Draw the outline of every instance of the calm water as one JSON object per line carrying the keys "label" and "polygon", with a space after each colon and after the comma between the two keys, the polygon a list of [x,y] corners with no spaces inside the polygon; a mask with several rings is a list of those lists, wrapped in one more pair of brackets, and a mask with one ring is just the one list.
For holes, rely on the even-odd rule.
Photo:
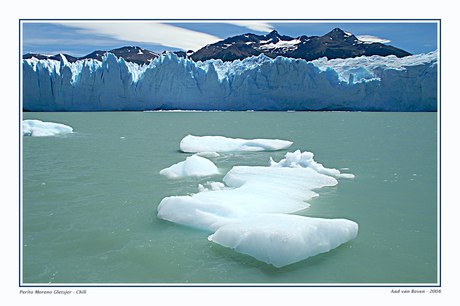
{"label": "calm water", "polygon": [[[438,282],[437,121],[437,113],[274,112],[108,112],[104,113],[24,113],[24,119],[36,119],[67,124],[74,128],[75,133],[49,137],[23,137],[22,270],[23,283],[118,283],[122,284],[217,283],[365,284],[434,283]],[[316,161],[329,168],[337,168],[355,175],[356,179],[339,179],[339,185],[318,190],[320,196],[310,201],[311,206],[299,214],[328,218],[345,218],[358,222],[360,229],[356,238],[331,251],[282,268],[277,268],[208,241],[208,232],[175,224],[156,218],[157,206],[164,197],[196,193],[198,184],[221,180],[224,175],[201,178],[169,179],[158,174],[160,170],[185,159],[189,154],[179,152],[179,141],[188,134],[248,138],[278,138],[295,142],[287,151],[228,153],[211,160],[225,173],[234,165],[267,165],[270,156],[277,162],[289,151],[299,150],[314,152]]]}

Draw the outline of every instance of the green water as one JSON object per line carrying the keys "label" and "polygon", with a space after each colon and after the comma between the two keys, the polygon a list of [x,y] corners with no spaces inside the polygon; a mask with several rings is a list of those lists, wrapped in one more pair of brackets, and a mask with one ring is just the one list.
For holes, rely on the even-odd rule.
{"label": "green water", "polygon": [[[438,282],[437,113],[276,112],[94,112],[90,113],[24,113],[24,118],[62,123],[73,127],[75,133],[48,137],[23,137],[22,242],[22,283],[93,284],[173,284],[182,283],[205,284],[324,284],[434,284]],[[339,185],[316,190],[321,195],[310,201],[311,206],[298,214],[328,218],[345,218],[358,222],[360,229],[357,237],[333,250],[281,268],[277,268],[208,241],[209,232],[179,225],[156,218],[157,206],[164,197],[198,192],[197,185],[209,181],[220,181],[225,173],[236,165],[267,166],[270,156],[278,162],[287,152],[297,150],[314,152],[316,161],[328,168],[345,168],[342,172],[355,174],[355,179],[339,179]],[[199,135],[218,135],[241,138],[275,138],[293,141],[292,147],[285,151],[232,153],[224,154],[211,160],[222,170],[222,175],[202,178],[169,179],[158,174],[160,170],[185,159],[189,154],[179,152],[179,141],[188,134]]]}

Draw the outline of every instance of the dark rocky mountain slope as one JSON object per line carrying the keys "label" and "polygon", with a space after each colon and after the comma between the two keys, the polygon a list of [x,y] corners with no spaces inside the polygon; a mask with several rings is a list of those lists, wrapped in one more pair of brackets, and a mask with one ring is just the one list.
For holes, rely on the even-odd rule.
{"label": "dark rocky mountain slope", "polygon": [[190,56],[194,61],[204,61],[210,59],[220,59],[224,61],[232,61],[238,59],[243,59],[250,56],[256,56],[262,53],[267,56],[273,58],[280,56],[304,59],[308,61],[324,57],[329,59],[340,58],[347,58],[365,55],[382,55],[380,56],[395,55],[400,58],[411,54],[403,50],[387,45],[380,43],[369,43],[361,41],[352,34],[337,28],[321,37],[314,36],[310,37],[306,36],[301,36],[297,38],[280,35],[276,30],[266,35],[247,34],[231,37],[213,44],[207,45]]}
{"label": "dark rocky mountain slope", "polygon": [[[102,61],[102,57],[103,57],[105,53],[112,53],[119,58],[122,57],[127,61],[136,63],[141,65],[144,64],[148,64],[152,60],[160,56],[159,54],[136,46],[127,46],[107,51],[97,50],[89,54],[82,57],[76,57],[69,55],[63,54],[69,62],[74,62],[78,60],[90,59],[94,59]],[[60,56],[59,54],[51,56],[30,53],[23,56],[23,59],[28,59],[34,57],[38,59],[49,59],[60,60]]]}
{"label": "dark rocky mountain slope", "polygon": [[[187,57],[197,61],[205,61],[211,59],[220,59],[224,61],[242,60],[247,57],[263,54],[271,58],[279,56],[304,59],[308,61],[324,57],[330,59],[355,57],[364,55],[368,56],[377,55],[385,56],[392,55],[403,57],[411,54],[398,48],[380,43],[370,43],[361,41],[352,34],[337,28],[323,36],[302,36],[295,38],[279,34],[276,30],[266,35],[245,34],[232,37],[204,47],[195,52],[189,51],[179,51],[173,52],[180,57]],[[67,54],[63,54],[69,62],[91,58],[101,60],[104,54],[108,52],[112,53],[119,58],[123,57],[126,61],[141,64],[148,64],[152,60],[160,56],[160,54],[135,46],[131,46],[105,51],[98,50],[82,57],[75,57]],[[60,54],[49,56],[29,53],[23,56],[23,60],[30,58],[60,60]]]}

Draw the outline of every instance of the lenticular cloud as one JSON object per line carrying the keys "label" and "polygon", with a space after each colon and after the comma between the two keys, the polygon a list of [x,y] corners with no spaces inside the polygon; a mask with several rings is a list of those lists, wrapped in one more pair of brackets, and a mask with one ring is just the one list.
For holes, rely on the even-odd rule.
{"label": "lenticular cloud", "polygon": [[[307,201],[319,195],[313,190],[325,187],[337,185],[340,178],[353,178],[353,174],[342,174],[338,169],[328,169],[313,160],[313,153],[296,151],[287,153],[284,159],[277,163],[271,159],[268,167],[235,166],[223,177],[223,182],[207,182],[211,189],[199,185],[198,192],[192,195],[165,197],[158,206],[158,217],[173,222],[207,230],[213,233],[208,240],[263,261],[276,267],[280,267],[300,261],[323,252],[327,252],[356,237],[358,232],[358,223],[344,219],[328,219],[314,218],[291,214],[309,207]],[[230,147],[234,149],[235,143],[233,139],[209,137],[204,138],[213,142],[217,139],[220,148]],[[208,143],[195,139],[194,151],[213,151],[217,147],[210,147]],[[187,160],[197,165],[204,161],[189,158]],[[266,143],[265,140],[258,140],[257,144]]]}

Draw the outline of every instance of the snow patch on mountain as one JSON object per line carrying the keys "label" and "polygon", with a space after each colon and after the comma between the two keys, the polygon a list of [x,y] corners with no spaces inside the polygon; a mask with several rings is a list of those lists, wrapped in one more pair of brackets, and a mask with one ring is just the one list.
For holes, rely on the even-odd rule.
{"label": "snow patch on mountain", "polygon": [[302,42],[301,41],[300,39],[295,39],[287,41],[281,40],[275,43],[271,42],[266,44],[261,45],[258,49],[262,50],[275,49],[280,49],[293,50],[297,49],[297,45]]}

